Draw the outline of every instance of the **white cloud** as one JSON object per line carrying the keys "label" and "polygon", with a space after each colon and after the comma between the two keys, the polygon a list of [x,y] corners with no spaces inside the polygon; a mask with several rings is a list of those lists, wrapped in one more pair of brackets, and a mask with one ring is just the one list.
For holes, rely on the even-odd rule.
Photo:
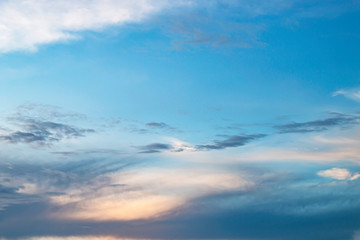
{"label": "white cloud", "polygon": [[345,180],[351,177],[351,174],[347,169],[333,168],[332,169],[320,171],[317,174],[322,177],[332,178],[334,179],[341,180]]}
{"label": "white cloud", "polygon": [[355,180],[359,178],[360,178],[360,173],[355,173],[357,174],[353,174],[353,176],[349,179],[351,180]]}
{"label": "white cloud", "polygon": [[180,0],[171,1],[167,0],[104,0],[100,1],[96,0],[65,0],[61,1],[41,0],[9,0],[0,2],[0,52],[7,52],[19,50],[24,50],[35,51],[39,45],[61,41],[65,41],[79,38],[82,36],[76,32],[88,30],[98,31],[109,25],[118,25],[143,21],[151,15],[171,6],[175,6],[184,2]]}
{"label": "white cloud", "polygon": [[360,178],[360,173],[351,174],[347,169],[335,168],[330,169],[321,171],[320,171],[317,173],[319,176],[324,177],[331,178],[339,180],[350,180],[352,181],[358,179],[356,178]]}
{"label": "white cloud", "polygon": [[356,88],[352,89],[342,89],[337,91],[333,93],[333,97],[334,96],[342,95],[350,99],[360,102],[360,88]]}

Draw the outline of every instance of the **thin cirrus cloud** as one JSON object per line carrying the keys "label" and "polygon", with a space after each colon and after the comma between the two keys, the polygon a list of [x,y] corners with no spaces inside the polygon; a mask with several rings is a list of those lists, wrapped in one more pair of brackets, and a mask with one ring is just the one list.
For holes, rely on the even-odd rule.
{"label": "thin cirrus cloud", "polygon": [[252,135],[242,135],[226,136],[226,139],[222,140],[214,141],[213,143],[193,146],[189,144],[185,143],[176,144],[172,145],[173,144],[157,143],[153,143],[143,146],[138,147],[141,151],[138,153],[159,153],[163,151],[179,152],[188,151],[201,151],[216,150],[220,150],[228,148],[233,148],[243,146],[250,142],[268,136],[264,134],[254,134]]}
{"label": "thin cirrus cloud", "polygon": [[172,127],[167,124],[163,122],[148,122],[150,123],[146,123],[146,126],[153,128],[158,128],[162,129],[166,128],[164,129],[170,128],[168,129],[173,129],[173,127]]}
{"label": "thin cirrus cloud", "polygon": [[8,124],[2,123],[5,127],[0,127],[0,141],[11,143],[23,143],[43,145],[49,145],[53,143],[58,142],[64,139],[83,137],[91,133],[95,133],[95,130],[90,128],[80,128],[67,123],[70,119],[71,121],[86,118],[84,115],[77,113],[64,111],[60,108],[55,106],[38,104],[27,104],[18,106],[15,112],[6,118],[6,123]]}
{"label": "thin cirrus cloud", "polygon": [[211,144],[198,145],[197,144],[196,149],[201,150],[219,150],[227,148],[237,147],[242,146],[252,141],[266,137],[266,135],[264,134],[253,134],[251,135],[242,135],[228,136],[225,140],[215,141],[215,142]]}
{"label": "thin cirrus cloud", "polygon": [[337,91],[332,94],[335,97],[340,95],[345,96],[345,97],[355,101],[360,102],[360,88],[354,88],[352,89],[342,89]]}
{"label": "thin cirrus cloud", "polygon": [[319,132],[324,131],[336,126],[343,127],[353,126],[354,125],[359,124],[360,116],[356,115],[349,115],[338,113],[333,113],[334,116],[324,119],[317,120],[305,122],[294,122],[286,124],[272,126],[276,129],[281,133],[300,133]]}
{"label": "thin cirrus cloud", "polygon": [[153,143],[144,146],[138,147],[141,151],[138,153],[158,153],[165,150],[169,150],[173,149],[172,145],[168,144],[160,143]]}
{"label": "thin cirrus cloud", "polygon": [[11,143],[28,143],[49,144],[68,138],[73,138],[82,137],[89,133],[93,133],[96,131],[92,129],[86,129],[74,127],[66,124],[48,121],[40,121],[32,119],[18,119],[18,123],[20,123],[20,130],[12,131],[5,133],[0,134],[0,140],[2,140]]}
{"label": "thin cirrus cloud", "polygon": [[0,52],[7,52],[21,50],[35,51],[39,45],[76,39],[82,37],[79,32],[88,30],[99,31],[108,26],[140,22],[153,14],[171,6],[175,6],[186,1],[151,0],[132,0],[118,1],[116,0],[102,1],[89,0],[83,1],[78,0],[74,1],[51,1],[47,0],[33,1],[18,0],[14,1],[1,1],[0,6],[1,15],[0,18]]}
{"label": "thin cirrus cloud", "polygon": [[140,127],[138,126],[129,126],[128,130],[129,129],[132,132],[140,134],[145,134],[158,133],[158,131],[166,132],[170,133],[171,132],[175,132],[179,133],[183,131],[181,130],[180,130],[163,122],[149,122],[145,124],[143,124],[145,125]]}
{"label": "thin cirrus cloud", "polygon": [[182,132],[182,131],[172,126],[170,126],[170,125],[163,122],[149,122],[145,124],[146,127],[152,130],[161,130],[169,132],[171,131],[176,132]]}

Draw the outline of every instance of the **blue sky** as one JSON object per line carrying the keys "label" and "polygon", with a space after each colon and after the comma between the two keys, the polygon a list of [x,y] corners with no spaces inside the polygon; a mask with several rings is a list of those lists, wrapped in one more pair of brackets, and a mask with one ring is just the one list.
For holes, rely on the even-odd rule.
{"label": "blue sky", "polygon": [[0,1],[0,195],[0,239],[52,240],[176,239],[311,239],[360,240],[359,197],[360,163],[360,73],[359,22],[360,1],[323,1],[271,0],[267,1],[221,0],[208,1],[180,0],[36,1]]}

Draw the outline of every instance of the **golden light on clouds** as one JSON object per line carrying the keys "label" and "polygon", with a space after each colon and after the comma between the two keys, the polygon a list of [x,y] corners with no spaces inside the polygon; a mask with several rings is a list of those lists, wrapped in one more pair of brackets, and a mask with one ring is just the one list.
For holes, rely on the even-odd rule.
{"label": "golden light on clouds", "polygon": [[124,173],[108,174],[107,176],[110,182],[105,186],[95,186],[89,185],[68,191],[65,195],[55,196],[51,197],[52,202],[60,206],[59,210],[53,213],[54,217],[70,219],[81,219],[98,221],[119,220],[133,220],[140,219],[157,218],[176,208],[184,205],[191,200],[209,194],[213,194],[231,190],[242,190],[253,186],[253,183],[236,174],[228,172],[224,172],[214,169],[200,170],[202,169],[181,169],[177,170],[165,169],[144,169],[140,171]]}

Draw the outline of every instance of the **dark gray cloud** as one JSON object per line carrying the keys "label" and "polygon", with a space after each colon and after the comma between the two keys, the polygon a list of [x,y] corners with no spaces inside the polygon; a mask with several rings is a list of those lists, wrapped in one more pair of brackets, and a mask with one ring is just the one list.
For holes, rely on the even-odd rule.
{"label": "dark gray cloud", "polygon": [[218,141],[214,141],[214,143],[210,144],[200,145],[196,145],[196,149],[201,150],[219,150],[227,148],[236,147],[242,146],[252,141],[262,138],[266,136],[265,134],[255,134],[251,135],[241,135],[229,136],[224,140]]}
{"label": "dark gray cloud", "polygon": [[333,127],[343,127],[341,128],[352,126],[360,123],[360,116],[356,115],[348,115],[336,113],[332,113],[333,116],[325,119],[311,121],[305,122],[294,122],[286,124],[272,126],[276,129],[281,133],[300,133],[319,132],[327,130]]}
{"label": "dark gray cloud", "polygon": [[158,153],[165,150],[172,150],[173,148],[173,146],[169,144],[157,143],[152,143],[147,145],[138,147],[141,151],[138,153]]}
{"label": "dark gray cloud", "polygon": [[20,130],[10,132],[6,134],[0,135],[0,140],[6,141],[12,143],[27,143],[50,144],[59,141],[63,139],[70,138],[82,137],[89,133],[93,133],[96,131],[92,129],[86,129],[74,127],[69,125],[55,122],[47,121],[42,121],[31,119],[16,119],[16,123],[20,126]]}

